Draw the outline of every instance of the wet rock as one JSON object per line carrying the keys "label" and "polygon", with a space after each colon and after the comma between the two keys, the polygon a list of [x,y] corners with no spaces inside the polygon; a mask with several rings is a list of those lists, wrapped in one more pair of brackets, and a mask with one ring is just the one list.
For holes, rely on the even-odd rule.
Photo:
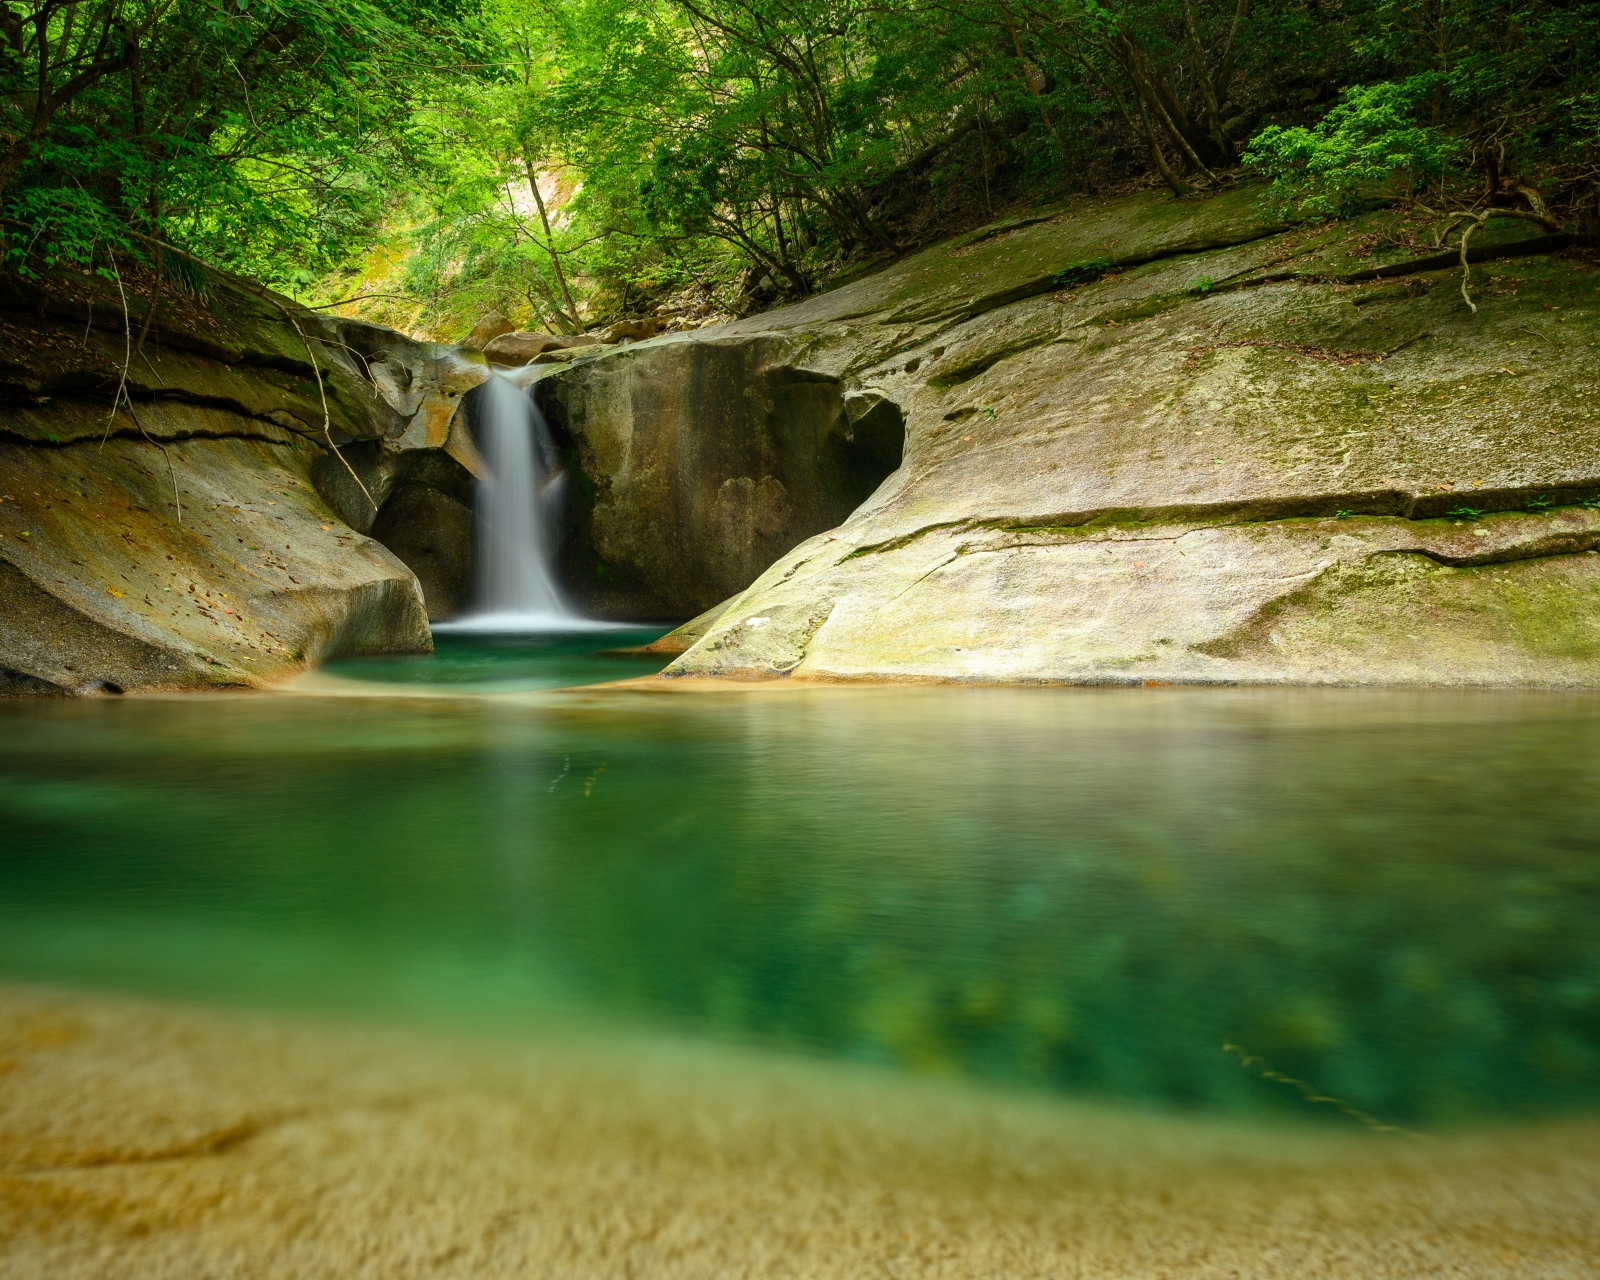
{"label": "wet rock", "polygon": [[430,621],[446,620],[464,609],[470,601],[474,548],[474,520],[469,495],[466,503],[425,483],[405,483],[396,488],[385,503],[371,533],[418,577]]}
{"label": "wet rock", "polygon": [[643,653],[675,656],[688,651],[720,620],[737,601],[736,595],[716,605],[650,643],[639,647],[637,651]]}
{"label": "wet rock", "polygon": [[903,427],[897,406],[879,397],[852,393],[838,375],[808,367],[808,345],[784,335],[717,341],[646,341],[554,373],[538,384],[538,399],[557,430],[572,440],[582,476],[573,493],[573,543],[587,559],[567,562],[567,589],[590,609],[613,616],[651,617],[695,615],[748,586],[772,561],[806,538],[843,521],[899,463]]}

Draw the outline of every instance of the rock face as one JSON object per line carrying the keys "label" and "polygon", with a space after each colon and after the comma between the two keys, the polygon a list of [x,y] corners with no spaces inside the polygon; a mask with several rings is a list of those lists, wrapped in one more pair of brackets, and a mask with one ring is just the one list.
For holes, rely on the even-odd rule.
{"label": "rock face", "polygon": [[[782,553],[666,672],[678,676],[1074,682],[1258,682],[1583,685],[1600,684],[1600,372],[1600,304],[1592,261],[1521,224],[1497,223],[1474,251],[1473,313],[1462,298],[1460,267],[1392,213],[1327,227],[1284,229],[1258,211],[1258,191],[1241,189],[1194,201],[1150,193],[998,223],[804,303],[716,329],[664,337],[583,363],[555,379],[594,482],[593,545],[688,607],[705,607],[794,532],[792,490],[821,486],[843,507],[861,498],[811,474],[724,461],[728,439],[806,438],[848,452],[863,421],[884,442],[904,420],[904,461],[845,520]],[[752,416],[783,432],[729,427]],[[692,584],[683,565],[715,567]]]}
{"label": "rock face", "polygon": [[548,352],[556,352],[575,347],[596,345],[600,339],[580,334],[562,336],[531,332],[505,332],[486,343],[483,348],[484,354],[492,363],[506,367],[518,367],[526,365]]}
{"label": "rock face", "polygon": [[609,614],[676,618],[699,613],[749,585],[774,560],[806,538],[843,521],[900,462],[904,428],[898,406],[874,393],[851,390],[839,373],[815,366],[809,342],[776,333],[692,341],[655,340],[583,361],[539,384],[539,399],[553,423],[575,441],[586,489],[575,496],[573,541],[599,574],[585,574],[585,562],[569,563],[568,589],[589,608]]}
{"label": "rock face", "polygon": [[[373,326],[321,317],[216,276],[205,302],[166,288],[149,315],[150,281],[128,280],[131,335],[115,290],[78,277],[11,287],[0,314],[5,349],[0,384],[0,692],[55,693],[261,685],[339,654],[430,649],[427,609],[456,607],[444,584],[426,604],[419,582],[441,582],[440,561],[470,556],[470,518],[463,536],[460,509],[478,462],[469,434],[454,421],[460,396],[488,374],[483,365]],[[131,406],[110,411],[123,377]],[[367,535],[379,528],[399,554]]]}
{"label": "rock face", "polygon": [[474,524],[471,476],[452,458],[443,452],[418,450],[409,454],[400,476],[392,485],[370,530],[372,537],[396,555],[417,576],[431,622],[446,619],[464,610],[470,602],[474,562]]}
{"label": "rock face", "polygon": [[515,327],[505,316],[499,313],[493,313],[481,319],[461,345],[471,350],[482,351],[489,342],[503,335],[513,332]]}

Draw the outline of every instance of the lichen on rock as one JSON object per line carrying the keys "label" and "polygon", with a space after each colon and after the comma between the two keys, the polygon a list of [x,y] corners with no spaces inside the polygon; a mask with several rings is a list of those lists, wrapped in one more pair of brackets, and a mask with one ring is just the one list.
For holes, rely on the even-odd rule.
{"label": "lichen on rock", "polygon": [[[931,249],[798,305],[589,361],[555,379],[587,463],[607,488],[597,503],[597,548],[654,581],[710,576],[695,537],[727,533],[718,507],[667,498],[710,475],[700,437],[764,397],[794,438],[816,423],[818,456],[838,413],[811,400],[878,406],[903,430],[903,460],[843,518],[786,548],[748,585],[730,567],[684,603],[700,609],[735,591],[735,601],[666,671],[669,676],[1089,682],[1283,682],[1584,685],[1600,684],[1600,565],[1590,504],[1600,493],[1600,386],[1594,265],[1533,228],[1507,224],[1474,242],[1476,314],[1462,303],[1459,271],[1393,210],[1348,223],[1288,228],[1260,211],[1259,192],[1246,186],[1201,200],[1147,193],[1017,218]],[[740,516],[743,545],[766,552],[758,520]],[[786,369],[781,393],[755,375],[767,363]]]}
{"label": "lichen on rock", "polygon": [[206,300],[130,278],[126,313],[115,290],[93,277],[62,276],[31,284],[13,279],[0,299],[0,328],[8,339],[0,397],[0,693],[87,693],[262,686],[334,655],[430,649],[427,608],[416,572],[369,533],[375,525],[427,572],[436,568],[440,509],[470,489],[471,441],[454,425],[459,398],[488,373],[482,362],[369,325],[319,316],[266,292],[218,275]]}

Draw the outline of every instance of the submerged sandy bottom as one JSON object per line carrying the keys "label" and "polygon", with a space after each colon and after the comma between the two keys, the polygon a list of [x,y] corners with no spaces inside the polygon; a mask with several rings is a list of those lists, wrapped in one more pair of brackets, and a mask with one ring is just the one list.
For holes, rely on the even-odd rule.
{"label": "submerged sandy bottom", "polygon": [[373,1029],[13,986],[0,988],[0,1270],[11,1280],[75,1277],[1033,1277],[1591,1277],[1600,1254],[1600,1122],[1589,1120],[1448,1137],[1249,1127],[1008,1095],[769,1054],[675,1042],[552,1036],[537,1044]]}

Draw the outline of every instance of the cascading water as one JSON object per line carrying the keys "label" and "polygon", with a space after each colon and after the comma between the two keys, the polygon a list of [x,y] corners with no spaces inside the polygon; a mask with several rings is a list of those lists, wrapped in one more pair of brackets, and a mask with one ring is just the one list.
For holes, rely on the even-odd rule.
{"label": "cascading water", "polygon": [[472,613],[446,626],[450,630],[497,632],[542,632],[576,630],[604,626],[576,614],[565,601],[554,578],[553,557],[558,544],[564,474],[560,456],[544,419],[525,387],[498,372],[485,385],[477,419],[477,441],[489,475],[476,483],[475,500],[478,535],[476,596]]}

